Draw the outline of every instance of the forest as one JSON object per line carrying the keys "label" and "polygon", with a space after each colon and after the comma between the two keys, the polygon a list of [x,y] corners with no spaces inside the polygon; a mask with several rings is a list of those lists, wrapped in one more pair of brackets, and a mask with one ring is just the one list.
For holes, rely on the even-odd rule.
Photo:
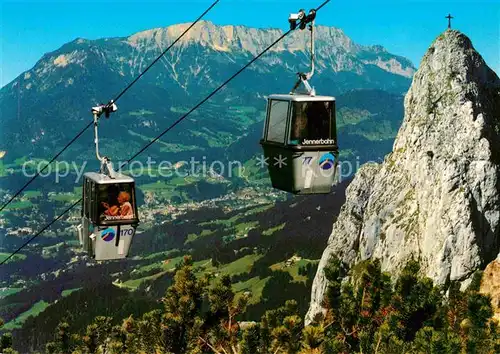
{"label": "forest", "polygon": [[[490,297],[479,293],[481,272],[477,272],[468,288],[461,292],[459,283],[451,282],[445,286],[435,286],[430,279],[418,275],[420,268],[416,261],[410,260],[396,278],[382,271],[379,260],[364,261],[349,269],[337,259],[331,259],[324,272],[329,282],[324,303],[325,312],[317,316],[311,324],[305,325],[296,300],[285,301],[280,307],[266,311],[259,321],[242,321],[240,317],[244,312],[252,293],[236,295],[232,289],[230,277],[225,275],[213,280],[209,276],[197,277],[194,271],[192,257],[186,256],[176,270],[172,285],[167,289],[159,307],[141,315],[133,314],[119,318],[99,315],[82,333],[70,332],[70,323],[63,321],[58,325],[51,342],[46,344],[45,354],[190,353],[244,354],[249,353],[484,353],[500,353],[500,330],[493,314]],[[0,341],[2,353],[16,353],[11,335],[4,332]],[[312,271],[306,267],[300,272]]]}

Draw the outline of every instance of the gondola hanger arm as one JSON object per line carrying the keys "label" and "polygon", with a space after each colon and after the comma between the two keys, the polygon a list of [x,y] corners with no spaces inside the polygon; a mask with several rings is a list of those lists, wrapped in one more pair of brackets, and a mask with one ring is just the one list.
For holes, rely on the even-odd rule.
{"label": "gondola hanger arm", "polygon": [[98,124],[99,119],[102,114],[104,114],[106,118],[109,118],[111,113],[115,112],[118,108],[112,99],[108,104],[101,104],[91,108],[94,120],[94,139],[96,150],[96,158],[101,162],[100,173],[104,174],[113,179],[117,178],[116,177],[116,173],[113,168],[111,160],[106,156],[101,156],[99,152]]}
{"label": "gondola hanger arm", "polygon": [[288,20],[290,24],[290,29],[293,30],[297,28],[298,25],[301,30],[304,30],[309,23],[308,29],[309,29],[311,33],[311,45],[310,49],[311,71],[308,73],[303,73],[301,72],[297,73],[298,79],[292,90],[291,90],[290,94],[294,94],[296,89],[299,87],[301,83],[305,86],[308,95],[313,96],[316,94],[314,88],[310,86],[308,80],[311,79],[314,73],[315,67],[314,63],[315,59],[315,42],[314,23],[316,16],[316,10],[312,8],[306,16],[304,9],[300,9],[298,13],[292,14],[291,13]]}

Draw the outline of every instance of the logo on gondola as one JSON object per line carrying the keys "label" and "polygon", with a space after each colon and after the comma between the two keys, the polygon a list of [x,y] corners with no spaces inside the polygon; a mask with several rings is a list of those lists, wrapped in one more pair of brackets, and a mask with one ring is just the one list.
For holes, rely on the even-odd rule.
{"label": "logo on gondola", "polygon": [[104,241],[109,242],[113,240],[115,236],[115,230],[112,228],[107,228],[101,232],[101,237]]}
{"label": "logo on gondola", "polygon": [[303,165],[309,165],[311,162],[313,158],[312,156],[306,156],[308,157],[304,157],[303,161]]}
{"label": "logo on gondola", "polygon": [[325,153],[327,154],[322,155],[320,159],[319,160],[319,164],[322,170],[328,170],[334,166],[335,157],[334,155],[330,153]]}

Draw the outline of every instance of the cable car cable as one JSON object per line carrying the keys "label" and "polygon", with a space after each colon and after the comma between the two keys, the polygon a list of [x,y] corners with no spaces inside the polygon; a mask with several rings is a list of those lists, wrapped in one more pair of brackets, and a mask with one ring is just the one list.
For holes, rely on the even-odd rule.
{"label": "cable car cable", "polygon": [[87,126],[80,131],[70,142],[65,145],[63,149],[58,152],[45,166],[32,177],[29,181],[25,183],[23,187],[19,190],[0,208],[0,212],[4,210],[10,203],[30,185],[40,174],[44,172],[46,168],[58,158],[64,151],[84,133],[93,123],[93,121],[90,121]]}
{"label": "cable car cable", "polygon": [[[189,111],[179,118],[159,135],[147,144],[127,161],[120,165],[119,169],[120,169],[129,163],[150,146],[159,139],[165,134],[172,129],[189,115],[212,97],[225,86],[243,71],[271,49],[271,48],[296,29],[297,28],[291,28],[276,40],[239,70],[229,78],[222,84],[201,101],[197,104]],[[325,0],[319,7],[315,9],[315,13],[316,12],[331,1],[329,0]],[[305,24],[306,17],[300,21],[300,24]]]}
{"label": "cable car cable", "polygon": [[[108,106],[121,98],[143,75],[157,62],[181,39],[184,35],[206,15],[220,0],[215,0],[190,26],[186,28],[183,32],[141,73],[124,89],[117,95],[115,99],[110,101],[107,105]],[[20,194],[42,173],[46,170],[48,166],[52,163],[71,145],[89,128],[91,127],[94,122],[91,121],[68,143],[39,171],[27,182],[4,204],[0,208],[0,212],[2,211]]]}
{"label": "cable car cable", "polygon": [[[267,52],[275,45],[279,42],[295,29],[290,29],[277,39],[263,51],[255,57],[243,67],[234,74],[216,89],[184,115],[178,119],[160,134],[131,157],[131,158],[120,165],[120,169],[131,161],[145,150],[184,119],[191,113],[213,96],[245,69]],[[0,262],[0,266],[8,261],[8,260],[20,251],[49,227],[59,220],[63,216],[84,199],[81,198],[69,207],[62,213],[58,217],[54,219],[47,225],[39,231],[19,248],[6,258]],[[331,0],[326,0],[315,10],[317,11],[329,2]]]}
{"label": "cable car cable", "polygon": [[210,11],[220,0],[215,0],[189,27],[173,42],[147,67],[144,71],[140,74],[123,90],[117,95],[115,99],[110,101],[109,106],[111,102],[112,103],[116,103],[137,81],[157,62],[177,43],[180,39]]}
{"label": "cable car cable", "polygon": [[25,247],[32,241],[61,218],[74,207],[80,203],[82,203],[81,202],[83,198],[81,198],[69,207],[62,213],[54,219],[48,224],[40,230],[33,236],[15,251],[8,256],[7,258],[3,259],[0,263],[0,265],[2,265],[8,261],[11,258]]}
{"label": "cable car cable", "polygon": [[121,164],[119,168],[120,169],[124,166],[129,163],[150,146],[159,139],[165,134],[172,129],[189,115],[212,97],[225,86],[243,71],[257,60],[285,37],[294,30],[289,30],[286,32],[276,40],[263,51],[255,57],[223,83],[197,104],[186,113],[179,118],[159,135],[152,140],[136,153],[128,160]]}

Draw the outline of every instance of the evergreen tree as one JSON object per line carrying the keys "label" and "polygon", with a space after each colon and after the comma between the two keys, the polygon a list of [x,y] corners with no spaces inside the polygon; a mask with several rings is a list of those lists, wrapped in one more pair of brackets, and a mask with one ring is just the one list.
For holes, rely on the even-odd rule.
{"label": "evergreen tree", "polygon": [[190,340],[191,330],[196,329],[195,324],[200,321],[199,314],[203,299],[203,294],[207,281],[198,281],[193,271],[192,267],[193,263],[191,257],[184,257],[183,263],[177,271],[175,275],[173,285],[167,291],[167,293],[163,300],[165,309],[162,321],[164,350],[175,353],[181,353],[186,352]]}
{"label": "evergreen tree", "polygon": [[493,311],[491,305],[491,300],[489,296],[486,296],[476,293],[469,295],[468,301],[467,316],[469,324],[467,327],[467,343],[466,345],[467,353],[488,353],[491,346],[491,328],[489,324],[489,320],[493,315]]}
{"label": "evergreen tree", "polygon": [[238,344],[238,336],[240,331],[238,322],[235,317],[244,312],[249,299],[249,295],[244,295],[240,297],[236,298],[231,285],[231,278],[227,275],[221,276],[221,278],[209,292],[208,297],[210,311],[207,315],[206,322],[213,324],[206,334],[201,336],[201,340],[210,348],[224,353],[239,353]]}
{"label": "evergreen tree", "polygon": [[419,329],[426,325],[431,325],[437,312],[438,306],[440,306],[442,297],[438,288],[434,287],[432,281],[428,278],[419,278],[420,267],[418,263],[412,260],[405,266],[396,282],[392,303],[395,310],[393,321],[398,323],[393,328],[400,339],[407,341],[411,341]]}
{"label": "evergreen tree", "polygon": [[162,336],[163,335],[162,322],[162,310],[154,310],[143,315],[141,319],[136,322],[137,326],[128,327],[126,320],[123,326],[124,330],[127,334],[128,343],[134,342],[137,337],[137,350],[147,352],[148,350],[161,351],[162,348],[165,348],[165,342]]}
{"label": "evergreen tree", "polygon": [[[10,332],[6,332],[1,335],[0,340],[0,353],[5,354],[18,354],[18,352],[12,349],[13,343],[12,335]],[[4,325],[4,321],[0,317],[0,330]]]}
{"label": "evergreen tree", "polygon": [[252,354],[259,353],[260,347],[260,324],[251,324],[247,328],[243,328],[240,342],[240,346],[241,354]]}
{"label": "evergreen tree", "polygon": [[324,328],[321,326],[308,326],[304,328],[302,335],[303,339],[302,344],[302,348],[307,352],[313,352],[319,349],[324,340]]}
{"label": "evergreen tree", "polygon": [[[349,270],[338,260],[333,258],[325,269],[325,274],[329,282],[324,303],[326,314],[317,317],[312,325],[305,327],[296,301],[286,301],[283,306],[265,312],[259,323],[240,324],[236,318],[245,312],[249,298],[249,294],[239,295],[234,293],[230,276],[224,275],[211,283],[207,277],[198,279],[194,273],[192,260],[187,256],[176,272],[172,286],[168,289],[163,300],[164,308],[146,313],[139,318],[127,317],[119,326],[109,317],[99,316],[87,327],[83,337],[69,332],[70,325],[64,321],[58,325],[53,342],[47,344],[45,352],[56,354],[116,354],[120,353],[155,354],[171,353],[262,354],[295,353],[308,354],[331,353],[373,353],[377,354],[422,353],[438,354],[471,353],[500,353],[500,332],[497,322],[492,320],[493,312],[490,298],[479,293],[480,273],[476,274],[468,289],[462,292],[458,283],[450,282],[446,297],[442,288],[434,286],[431,279],[419,276],[419,264],[410,260],[393,284],[389,275],[381,271],[381,263],[376,260],[364,261]],[[0,343],[3,353],[12,353],[12,339],[8,333],[2,336]]]}
{"label": "evergreen tree", "polygon": [[279,308],[275,310],[266,311],[261,320],[261,352],[266,354],[268,349],[273,353],[295,353],[300,349],[301,343],[302,331],[304,327],[302,319],[298,315],[298,305],[296,301],[290,300],[285,302],[285,306]]}

